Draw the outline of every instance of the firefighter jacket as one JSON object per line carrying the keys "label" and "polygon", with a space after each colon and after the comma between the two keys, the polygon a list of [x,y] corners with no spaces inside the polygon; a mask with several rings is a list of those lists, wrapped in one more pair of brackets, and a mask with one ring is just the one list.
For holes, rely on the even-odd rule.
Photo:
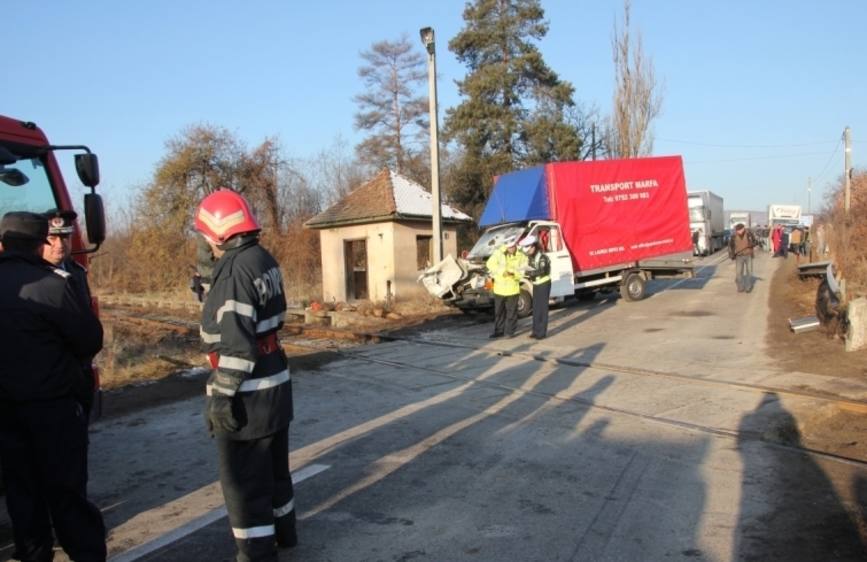
{"label": "firefighter jacket", "polygon": [[286,308],[281,272],[275,259],[260,245],[255,237],[245,237],[238,246],[229,249],[215,264],[211,287],[204,304],[201,325],[201,336],[207,348],[213,369],[205,390],[208,397],[219,393],[233,397],[232,404],[233,413],[241,428],[237,431],[220,435],[233,440],[253,440],[272,434],[288,426],[293,416],[292,391],[289,369],[285,355],[276,338],[276,333],[283,324]]}
{"label": "firefighter jacket", "polygon": [[545,283],[550,283],[551,279],[550,274],[550,260],[547,255],[537,249],[535,253],[532,257],[528,258],[529,264],[532,269],[528,275],[528,277],[534,285],[541,285]]}
{"label": "firefighter jacket", "polygon": [[520,280],[522,276],[522,270],[527,264],[527,258],[525,254],[517,251],[513,254],[507,254],[505,246],[495,251],[486,262],[486,266],[493,280],[493,291],[495,295],[502,296],[512,296],[520,293]]}
{"label": "firefighter jacket", "polygon": [[72,395],[82,399],[85,391],[82,364],[98,353],[104,343],[102,326],[90,307],[83,306],[78,290],[69,273],[54,267],[38,256],[6,251],[0,254],[0,355],[4,358],[0,365],[0,401],[20,402],[51,399]]}

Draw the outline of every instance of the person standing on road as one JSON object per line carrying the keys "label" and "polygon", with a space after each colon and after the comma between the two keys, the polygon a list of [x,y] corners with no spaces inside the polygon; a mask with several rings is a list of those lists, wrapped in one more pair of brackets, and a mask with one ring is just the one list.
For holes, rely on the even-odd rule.
{"label": "person standing on road", "polygon": [[735,280],[738,292],[751,292],[753,287],[752,267],[753,249],[756,245],[755,239],[752,233],[742,223],[738,223],[735,229],[735,233],[732,237],[729,243],[729,255],[732,260],[735,260],[736,272]]}
{"label": "person standing on road", "polygon": [[548,316],[548,304],[551,289],[550,260],[541,250],[540,245],[535,236],[531,235],[520,241],[519,245],[528,257],[529,270],[527,276],[533,284],[533,316],[532,331],[529,337],[533,339],[543,339],[547,336]]}
{"label": "person standing on road", "polygon": [[201,332],[213,371],[207,383],[206,413],[207,425],[217,444],[221,485],[237,549],[237,562],[277,561],[277,546],[293,548],[297,543],[294,497],[288,459],[288,429],[293,416],[293,398],[288,362],[277,337],[285,316],[286,305],[280,268],[273,256],[259,245],[259,225],[246,200],[236,192],[223,188],[205,197],[195,213],[195,228],[207,241],[216,257],[210,287],[203,306]]}
{"label": "person standing on road", "polygon": [[[87,277],[87,269],[71,258],[72,250],[72,243],[71,236],[75,229],[74,222],[77,217],[76,211],[68,210],[51,209],[42,214],[48,219],[48,232],[47,243],[43,246],[42,255],[43,259],[54,266],[71,274],[72,281],[81,301],[83,307],[92,308],[92,299]],[[82,388],[79,395],[88,418],[93,405],[96,381],[92,357],[86,359],[82,366],[85,375]]]}
{"label": "person standing on road", "polygon": [[494,328],[490,338],[496,338],[504,336],[514,337],[517,323],[517,314],[520,289],[521,269],[527,265],[526,255],[517,251],[518,236],[510,236],[504,242],[503,246],[495,251],[486,262],[486,266],[493,280],[494,308]]}
{"label": "person standing on road", "polygon": [[105,528],[100,510],[87,500],[87,418],[77,391],[84,376],[81,365],[101,350],[103,339],[102,326],[90,307],[84,306],[69,273],[53,266],[41,258],[48,233],[48,222],[44,216],[27,212],[11,212],[4,215],[0,223],[3,252],[0,256],[0,376],[0,451],[8,510],[12,523],[16,559],[41,562],[53,560],[54,535],[69,557],[77,562],[101,562],[106,560]]}

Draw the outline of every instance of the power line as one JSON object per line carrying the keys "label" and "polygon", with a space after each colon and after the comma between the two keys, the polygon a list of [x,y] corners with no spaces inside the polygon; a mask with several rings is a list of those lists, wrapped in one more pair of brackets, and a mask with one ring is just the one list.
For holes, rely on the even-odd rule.
{"label": "power line", "polygon": [[833,159],[837,153],[843,141],[841,140],[837,142],[834,150],[820,173],[818,176],[814,176],[815,180],[818,182],[826,172]]}
{"label": "power line", "polygon": [[693,164],[718,163],[733,162],[743,161],[780,159],[791,158],[795,158],[807,156],[816,156],[825,155],[827,152],[807,152],[805,153],[799,153],[779,155],[769,155],[765,156],[749,157],[728,159],[708,160],[697,161],[687,160],[688,163]]}
{"label": "power line", "polygon": [[743,144],[739,145],[706,143],[683,140],[675,139],[670,139],[657,137],[657,140],[691,145],[724,148],[786,148],[810,146],[824,145],[839,142],[839,140],[826,141],[794,144],[771,144],[755,145]]}

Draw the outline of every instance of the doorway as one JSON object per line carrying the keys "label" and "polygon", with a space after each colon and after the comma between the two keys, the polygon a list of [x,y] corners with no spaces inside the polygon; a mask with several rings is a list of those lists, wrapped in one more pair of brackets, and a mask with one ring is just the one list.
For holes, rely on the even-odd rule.
{"label": "doorway", "polygon": [[368,299],[368,264],[366,248],[366,240],[346,240],[344,243],[344,252],[346,279],[346,290],[347,300],[363,300]]}

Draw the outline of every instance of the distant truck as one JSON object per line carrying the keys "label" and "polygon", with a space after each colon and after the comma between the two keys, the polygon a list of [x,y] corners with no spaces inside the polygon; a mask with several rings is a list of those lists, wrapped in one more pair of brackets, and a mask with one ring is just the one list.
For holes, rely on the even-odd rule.
{"label": "distant truck", "polygon": [[795,226],[801,223],[801,205],[771,204],[768,208],[768,227],[771,231],[776,225],[791,226]]}
{"label": "distant truck", "polygon": [[688,196],[690,231],[694,240],[694,255],[709,255],[724,247],[726,238],[723,205],[723,198],[706,189],[701,191],[689,191]]}
{"label": "distant truck", "polygon": [[747,211],[732,211],[729,216],[729,229],[733,232],[738,224],[742,224],[748,229],[752,228],[751,221],[751,213]]}
{"label": "distant truck", "polygon": [[[600,290],[619,290],[626,300],[641,300],[646,294],[646,281],[658,277],[693,276],[691,244],[682,159],[678,156],[635,159],[552,163],[506,174],[495,179],[495,184],[479,223],[485,230],[470,252],[460,260],[449,256],[423,273],[420,279],[430,293],[449,304],[465,310],[489,307],[493,305],[492,284],[485,266],[486,259],[509,237],[535,235],[551,262],[551,298],[556,301],[575,296],[585,298]],[[520,316],[526,316],[532,309],[531,285],[526,280],[522,285],[518,307]]]}

